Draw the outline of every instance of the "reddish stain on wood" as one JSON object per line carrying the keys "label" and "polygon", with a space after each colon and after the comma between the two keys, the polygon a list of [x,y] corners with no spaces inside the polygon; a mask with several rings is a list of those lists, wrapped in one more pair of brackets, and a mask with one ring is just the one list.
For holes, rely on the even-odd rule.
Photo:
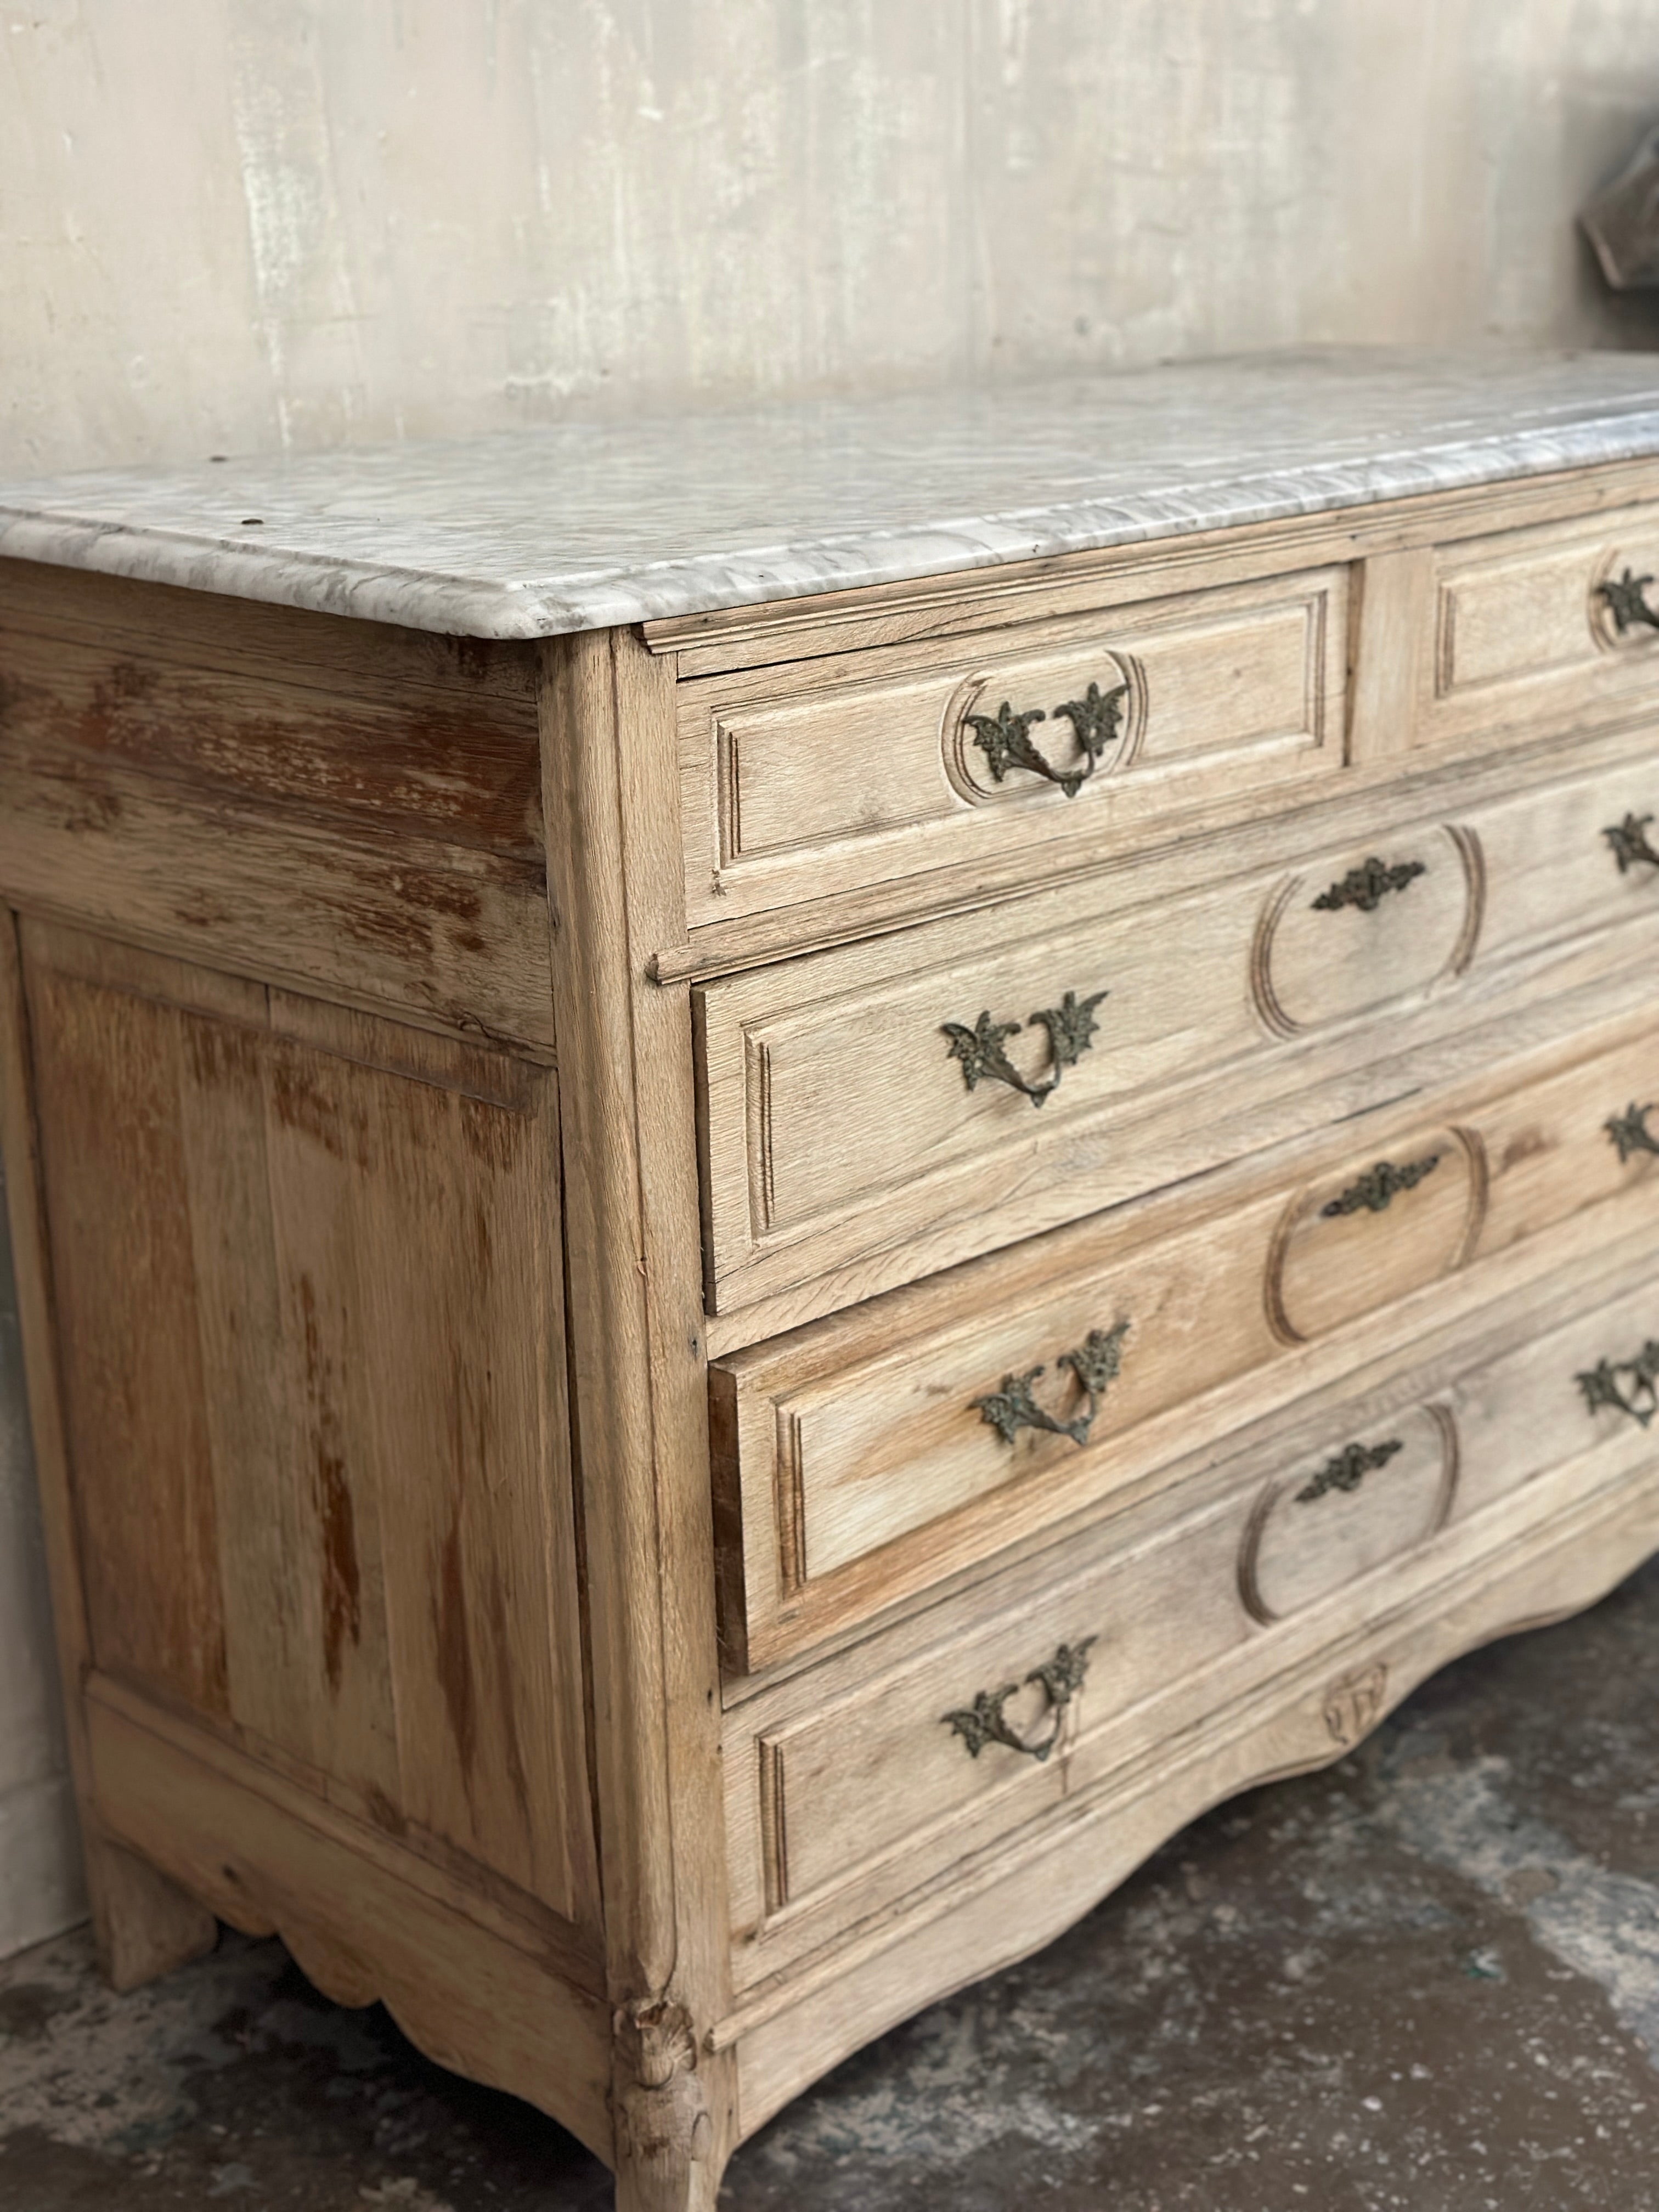
{"label": "reddish stain on wood", "polygon": [[370,1783],[365,1791],[366,1808],[374,1824],[393,1837],[402,1838],[407,1834],[410,1824],[406,1816],[380,1786]]}
{"label": "reddish stain on wood", "polygon": [[362,1572],[356,1544],[355,1508],[347,1475],[339,1417],[331,1402],[330,1362],[324,1348],[315,1290],[309,1276],[301,1275],[299,1285],[307,1394],[313,1418],[312,1495],[321,1540],[324,1664],[331,1689],[338,1693],[342,1680],[346,1643],[360,1647],[362,1630]]}
{"label": "reddish stain on wood", "polygon": [[441,1551],[434,1607],[438,1673],[450,1724],[465,1778],[470,1784],[477,1748],[477,1704],[471,1656],[460,1531],[460,1508],[458,1501]]}
{"label": "reddish stain on wood", "polygon": [[361,1571],[356,1547],[355,1510],[341,1456],[327,1452],[319,1439],[316,1440],[312,1491],[322,1534],[324,1572],[323,1593],[325,1665],[331,1687],[337,1692],[342,1679],[344,1645],[348,1636],[354,1647],[360,1645],[362,1635]]}
{"label": "reddish stain on wood", "polygon": [[498,1573],[492,1573],[489,1589],[489,1620],[493,1652],[496,1705],[505,1736],[505,1756],[509,1782],[528,1832],[532,1820],[529,1784],[519,1735],[514,1694],[515,1677],[512,1638],[505,1593]]}
{"label": "reddish stain on wood", "polygon": [[367,1170],[374,1165],[368,1116],[361,1106],[349,1103],[337,1089],[330,1088],[299,1055],[290,1054],[276,1058],[270,1071],[270,1093],[273,1109],[283,1125],[310,1139],[334,1158],[353,1158],[358,1167]]}
{"label": "reddish stain on wood", "polygon": [[1505,1146],[1499,1172],[1507,1171],[1551,1149],[1550,1139],[1540,1130],[1534,1128],[1517,1132]]}

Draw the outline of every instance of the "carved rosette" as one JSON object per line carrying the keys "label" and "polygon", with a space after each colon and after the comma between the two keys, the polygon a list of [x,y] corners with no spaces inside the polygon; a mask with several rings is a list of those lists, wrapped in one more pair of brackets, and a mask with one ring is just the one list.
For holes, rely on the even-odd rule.
{"label": "carved rosette", "polygon": [[1388,1664],[1380,1662],[1368,1668],[1336,1680],[1327,1687],[1322,1705],[1323,1717],[1332,1741],[1341,1748],[1350,1748],[1370,1731],[1382,1714],[1387,1700],[1389,1677]]}
{"label": "carved rosette", "polygon": [[613,2106],[617,2160],[632,2166],[638,2183],[659,2182],[664,2211],[681,2212],[684,2199],[678,2187],[687,2165],[707,2160],[714,2147],[713,2123],[704,2088],[696,2071],[697,2048],[690,2015],[684,2007],[665,1999],[618,2008],[614,2017],[616,2081]]}

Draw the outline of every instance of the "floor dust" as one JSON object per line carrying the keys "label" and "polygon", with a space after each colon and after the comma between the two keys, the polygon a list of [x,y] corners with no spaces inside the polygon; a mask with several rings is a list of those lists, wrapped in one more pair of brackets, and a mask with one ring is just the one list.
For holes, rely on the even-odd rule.
{"label": "floor dust", "polygon": [[[1340,1766],[1235,1800],[1178,1837],[1099,1910],[1045,1953],[912,2020],[849,2061],[738,2152],[720,2201],[738,2212],[1659,2212],[1659,1561],[1592,1612],[1561,1626],[1495,1645],[1443,1672]],[[213,1957],[125,1999],[102,1990],[79,1933],[0,1966],[0,2203],[9,2212],[602,2212],[609,2179],[562,2130],[519,2103],[448,2076],[413,2052],[381,2011],[342,2012],[314,1993],[278,1947],[226,1936]]]}

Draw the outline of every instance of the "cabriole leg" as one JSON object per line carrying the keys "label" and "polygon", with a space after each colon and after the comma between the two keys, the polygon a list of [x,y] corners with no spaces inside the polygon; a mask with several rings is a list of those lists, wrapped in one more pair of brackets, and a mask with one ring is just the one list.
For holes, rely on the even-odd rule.
{"label": "cabriole leg", "polygon": [[617,2016],[614,2063],[617,2212],[714,2212],[725,2154],[702,2076],[690,2020],[684,2008],[667,2001],[623,2009]]}

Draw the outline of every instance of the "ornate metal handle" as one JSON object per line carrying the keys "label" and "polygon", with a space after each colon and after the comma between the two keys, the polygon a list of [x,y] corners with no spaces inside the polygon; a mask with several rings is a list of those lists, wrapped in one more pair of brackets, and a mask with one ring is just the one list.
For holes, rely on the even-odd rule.
{"label": "ornate metal handle", "polygon": [[1620,824],[1603,829],[1602,834],[1612,848],[1621,876],[1640,862],[1659,868],[1659,851],[1656,851],[1647,838],[1646,830],[1655,817],[1650,813],[1638,817],[1628,811]]}
{"label": "ornate metal handle", "polygon": [[1352,1442],[1331,1458],[1295,1495],[1295,1503],[1314,1503],[1333,1490],[1351,1493],[1358,1489],[1367,1474],[1387,1465],[1404,1447],[1399,1438],[1388,1438],[1369,1445]]}
{"label": "ornate metal handle", "polygon": [[1328,1218],[1349,1215],[1362,1210],[1376,1214],[1386,1211],[1396,1194],[1412,1190],[1438,1166],[1441,1156],[1436,1153],[1401,1167],[1385,1160],[1377,1162],[1338,1196],[1321,1207],[1322,1217]]}
{"label": "ornate metal handle", "polygon": [[1388,893],[1402,891],[1411,882],[1428,872],[1426,864],[1416,859],[1390,866],[1374,854],[1310,902],[1314,910],[1335,911],[1352,906],[1364,913],[1373,913]]}
{"label": "ornate metal handle", "polygon": [[1047,1733],[1030,1741],[1019,1735],[1004,1717],[1005,1704],[1022,1686],[1010,1682],[994,1691],[979,1691],[971,1707],[954,1710],[941,1716],[941,1721],[963,1738],[971,1756],[976,1759],[988,1743],[995,1742],[1043,1763],[1058,1743],[1066,1708],[1085,1680],[1090,1650],[1097,1639],[1091,1635],[1072,1645],[1060,1644],[1053,1659],[1035,1668],[1024,1679],[1026,1685],[1040,1685],[1044,1691],[1051,1722]]}
{"label": "ornate metal handle", "polygon": [[1053,767],[1026,734],[1032,725],[1048,718],[1043,709],[1014,713],[1006,698],[995,717],[970,714],[963,718],[974,732],[974,742],[985,753],[994,781],[1000,785],[1010,768],[1024,769],[1058,786],[1067,799],[1073,798],[1118,736],[1127,684],[1121,682],[1103,693],[1093,681],[1082,698],[1059,704],[1052,711],[1054,717],[1069,719],[1085,763],[1080,768],[1061,771]]}
{"label": "ornate metal handle", "polygon": [[995,1428],[1005,1443],[1012,1446],[1023,1426],[1068,1437],[1079,1446],[1085,1443],[1105,1395],[1120,1371],[1122,1344],[1132,1323],[1126,1317],[1109,1331],[1091,1330],[1082,1346],[1059,1355],[1055,1366],[1070,1368],[1087,1397],[1086,1411],[1066,1421],[1050,1414],[1036,1402],[1030,1387],[1046,1370],[1042,1364],[1020,1374],[1005,1374],[999,1391],[970,1401],[970,1408],[980,1412],[984,1423]]}
{"label": "ornate metal handle", "polygon": [[1651,574],[1636,575],[1627,564],[1618,579],[1608,579],[1595,588],[1609,610],[1617,632],[1622,635],[1632,626],[1642,624],[1659,629],[1659,614],[1646,604],[1644,588],[1655,580]]}
{"label": "ornate metal handle", "polygon": [[953,1021],[942,1024],[941,1032],[948,1038],[947,1057],[961,1063],[967,1088],[971,1093],[982,1078],[1010,1085],[1039,1107],[1059,1085],[1065,1068],[1076,1064],[1090,1048],[1098,1028],[1093,1011],[1110,993],[1104,989],[1082,1000],[1068,989],[1058,1007],[1036,1011],[1028,1017],[1029,1023],[1043,1025],[1048,1030],[1052,1072],[1045,1080],[1033,1084],[1007,1059],[1003,1041],[1021,1032],[1021,1023],[993,1023],[988,1010],[982,1011],[972,1028]]}
{"label": "ornate metal handle", "polygon": [[[1659,1411],[1659,1342],[1649,1340],[1634,1358],[1627,1361],[1601,1360],[1594,1370],[1578,1373],[1576,1377],[1591,1415],[1606,1406],[1628,1415],[1645,1430]],[[1628,1377],[1628,1388],[1621,1388],[1621,1378]]]}
{"label": "ornate metal handle", "polygon": [[1659,1141],[1647,1126],[1647,1116],[1656,1109],[1653,1103],[1638,1106],[1632,1101],[1623,1115],[1609,1118],[1603,1126],[1610,1140],[1616,1147],[1621,1164],[1626,1164],[1635,1152],[1641,1152],[1659,1154]]}

